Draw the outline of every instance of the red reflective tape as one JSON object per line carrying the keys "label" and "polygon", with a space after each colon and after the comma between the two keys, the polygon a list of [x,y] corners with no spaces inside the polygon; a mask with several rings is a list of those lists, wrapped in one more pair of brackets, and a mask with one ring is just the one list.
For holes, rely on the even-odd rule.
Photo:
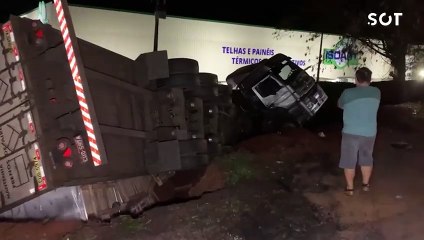
{"label": "red reflective tape", "polygon": [[18,51],[16,47],[13,47],[13,52],[15,56],[15,57],[19,56],[19,55]]}
{"label": "red reflective tape", "polygon": [[46,177],[42,177],[42,184],[37,187],[38,191],[41,191],[47,188],[47,184]]}
{"label": "red reflective tape", "polygon": [[90,151],[94,153],[94,156],[99,155],[99,151],[96,149],[90,146]]}
{"label": "red reflective tape", "polygon": [[24,77],[23,72],[21,68],[19,68],[19,78],[20,80],[24,80]]}
{"label": "red reflective tape", "polygon": [[88,109],[83,106],[80,105],[80,110],[85,112],[85,113],[89,114]]}
{"label": "red reflective tape", "polygon": [[39,150],[38,147],[35,151],[36,156],[39,161],[41,159],[41,155]]}
{"label": "red reflective tape", "polygon": [[[91,121],[92,120],[84,116],[82,116],[83,120],[84,121],[90,124],[92,124]],[[94,135],[94,132],[93,133]]]}
{"label": "red reflective tape", "polygon": [[93,162],[95,166],[98,166],[102,165],[102,161],[96,157],[91,157],[93,158]]}
{"label": "red reflective tape", "polygon": [[90,150],[97,154],[99,154],[99,151],[96,149],[90,146]]}
{"label": "red reflective tape", "polygon": [[[72,59],[75,58],[74,52],[72,47],[71,47],[69,52],[68,50],[68,59],[70,65]],[[69,54],[70,52],[70,56]]]}
{"label": "red reflective tape", "polygon": [[[69,52],[72,47],[72,44],[68,44],[70,45],[66,48],[66,52]],[[67,40],[63,42],[65,43],[64,44],[66,45]]]}
{"label": "red reflective tape", "polygon": [[76,91],[79,92],[83,93],[83,89],[81,87],[77,86],[75,86]]}
{"label": "red reflective tape", "polygon": [[[92,123],[90,118],[85,116],[90,116],[90,112],[87,104],[85,99],[84,90],[81,79],[79,75],[78,65],[76,61],[74,50],[72,44],[72,39],[70,38],[69,31],[62,4],[60,0],[54,0],[55,9],[56,11],[61,31],[68,60],[74,83],[78,101],[79,101],[80,109],[82,113],[82,118],[84,122],[85,128],[87,132],[89,142],[96,147],[96,148],[90,146],[90,150],[92,154],[92,159],[95,166],[99,166],[102,162],[98,150],[96,150],[97,145],[95,136],[94,129],[92,129]],[[67,47],[66,46],[67,43],[71,43]]]}
{"label": "red reflective tape", "polygon": [[63,18],[59,19],[59,25],[60,27],[63,23],[64,20],[66,20],[62,17]]}
{"label": "red reflective tape", "polygon": [[[62,5],[60,1],[54,1],[55,8],[57,15],[58,19],[59,17],[61,12],[63,12],[63,10]],[[63,19],[63,16],[62,17]]]}
{"label": "red reflective tape", "polygon": [[[97,144],[96,140],[92,138],[89,136],[89,143],[93,143],[92,144],[97,146]],[[99,151],[99,150],[94,147],[95,150],[98,151]]]}
{"label": "red reflective tape", "polygon": [[[60,3],[56,4],[60,6],[57,7],[60,9],[57,9],[58,15],[59,13],[58,17],[59,17],[61,12],[63,12],[63,8],[61,3],[59,4]],[[62,15],[62,19],[64,19],[64,15]]]}
{"label": "red reflective tape", "polygon": [[84,92],[82,91],[77,90],[76,92],[78,100],[84,102],[82,103],[86,103]]}
{"label": "red reflective tape", "polygon": [[67,30],[66,24],[65,27],[64,27],[61,29],[60,30],[63,36],[64,36],[65,32],[65,30]]}
{"label": "red reflective tape", "polygon": [[85,96],[83,92],[84,91],[76,91],[78,94],[78,92],[84,96],[77,95],[78,100],[84,103],[86,103]]}
{"label": "red reflective tape", "polygon": [[75,81],[79,83],[82,83],[82,81],[79,75],[79,73],[74,80]]}
{"label": "red reflective tape", "polygon": [[[82,96],[77,95],[78,100],[85,104],[87,104],[85,98],[80,97]],[[88,113],[88,109],[85,108],[85,106],[80,106],[83,107],[85,112]],[[83,105],[81,103],[78,104]]]}
{"label": "red reflective tape", "polygon": [[[79,71],[77,69],[77,64],[76,64],[72,67],[71,71],[72,75],[75,71]],[[70,64],[71,64],[71,63],[70,62]]]}
{"label": "red reflective tape", "polygon": [[33,123],[29,123],[29,128],[32,134],[33,132],[34,134],[35,130]]}
{"label": "red reflective tape", "polygon": [[3,30],[6,31],[11,31],[11,23],[9,22],[5,23],[3,26]]}
{"label": "red reflective tape", "polygon": [[[91,138],[93,137],[87,136],[89,137],[89,141],[92,143],[97,144],[96,139]],[[93,129],[91,129],[87,127],[86,128],[87,132],[93,134],[94,134],[94,133]]]}

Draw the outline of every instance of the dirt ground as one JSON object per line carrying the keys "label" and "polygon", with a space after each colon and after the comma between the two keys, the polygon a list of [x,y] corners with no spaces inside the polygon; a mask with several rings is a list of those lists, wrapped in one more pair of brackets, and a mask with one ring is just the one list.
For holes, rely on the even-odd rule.
{"label": "dirt ground", "polygon": [[[342,190],[344,186],[342,171],[337,167],[341,126],[332,126],[321,128],[326,136],[319,136],[318,132],[301,129],[294,129],[283,131],[279,134],[260,136],[244,141],[232,152],[217,160],[228,173],[228,187],[220,191],[207,194],[199,199],[165,206],[154,207],[137,219],[126,216],[117,217],[110,223],[87,222],[83,223],[70,221],[66,222],[51,221],[42,223],[0,223],[0,239],[43,239],[47,240],[60,239],[78,240],[111,239],[151,239],[155,240],[184,239],[195,240],[199,239],[246,240],[255,239],[356,240],[402,240],[424,239],[424,195],[421,190],[424,183],[423,169],[424,143],[424,121],[416,118],[413,109],[406,106],[401,107],[383,107],[379,115],[380,128],[375,150],[375,170],[372,182],[372,192],[360,192],[360,175],[358,174],[357,189],[353,197],[344,196]],[[392,145],[401,141],[407,143],[399,146]]]}

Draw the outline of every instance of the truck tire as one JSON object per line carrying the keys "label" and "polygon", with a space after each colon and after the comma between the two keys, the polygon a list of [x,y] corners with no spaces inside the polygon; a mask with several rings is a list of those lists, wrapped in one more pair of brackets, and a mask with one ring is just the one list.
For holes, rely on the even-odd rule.
{"label": "truck tire", "polygon": [[169,76],[169,78],[159,79],[156,80],[156,84],[157,88],[172,88],[176,87],[187,88],[194,88],[199,85],[199,78],[198,74],[189,74],[185,73],[187,74],[174,74]]}
{"label": "truck tire", "polygon": [[208,73],[199,73],[200,86],[208,87],[213,86],[219,85],[218,84],[218,78],[216,74]]}
{"label": "truck tire", "polygon": [[178,74],[198,74],[199,72],[199,65],[197,61],[193,59],[185,58],[174,58],[168,60],[169,74],[169,75]]}
{"label": "truck tire", "polygon": [[226,96],[231,97],[232,93],[232,89],[231,87],[227,85],[219,84],[218,87],[218,95],[221,96]]}
{"label": "truck tire", "polygon": [[187,96],[195,97],[199,98],[203,100],[210,101],[215,101],[218,96],[218,92],[216,88],[210,87],[198,87],[200,88],[196,88],[191,91],[187,92]]}

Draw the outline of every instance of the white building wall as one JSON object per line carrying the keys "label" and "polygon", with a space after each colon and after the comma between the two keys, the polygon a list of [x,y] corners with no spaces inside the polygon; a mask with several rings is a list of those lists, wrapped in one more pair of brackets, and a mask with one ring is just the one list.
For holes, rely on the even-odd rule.
{"label": "white building wall", "polygon": [[[306,71],[316,77],[319,51],[320,37],[316,38],[311,41],[306,42],[312,33],[297,31],[280,31],[280,37],[276,38],[274,34],[276,30],[272,28],[259,27],[199,20],[186,19],[169,17],[160,21],[159,36],[159,49],[168,51],[169,58],[185,57],[198,60],[201,72],[210,72],[218,75],[220,81],[225,81],[226,76],[252,59],[260,59],[267,58],[276,53],[283,53],[291,57],[298,62],[302,68],[314,65]],[[141,53],[153,51],[154,16],[150,15],[71,6],[70,9],[77,36],[81,38],[130,58],[134,59]],[[365,65],[373,71],[373,79],[378,80],[388,78],[391,68],[387,61],[380,56],[369,53],[364,53],[367,58]],[[335,79],[343,77],[354,78],[354,67],[347,67],[343,69],[335,69],[333,65],[325,65],[321,64],[320,79]],[[323,48],[332,48],[339,40],[339,36],[325,34],[323,40]],[[49,23],[58,28],[55,12],[50,2],[47,6]],[[37,10],[23,16],[37,20]]]}

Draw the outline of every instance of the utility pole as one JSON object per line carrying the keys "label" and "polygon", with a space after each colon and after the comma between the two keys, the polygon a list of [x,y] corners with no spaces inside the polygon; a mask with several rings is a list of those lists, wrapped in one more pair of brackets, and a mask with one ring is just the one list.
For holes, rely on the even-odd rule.
{"label": "utility pole", "polygon": [[320,70],[322,59],[322,53],[323,37],[323,33],[321,33],[320,43],[319,54],[318,70],[317,75],[317,82],[319,82],[320,74]]}
{"label": "utility pole", "polygon": [[155,17],[155,21],[154,40],[154,47],[153,51],[158,51],[158,43],[159,25],[159,18],[166,19],[166,12],[165,8],[166,4],[166,0],[156,0],[155,13],[154,12]]}

